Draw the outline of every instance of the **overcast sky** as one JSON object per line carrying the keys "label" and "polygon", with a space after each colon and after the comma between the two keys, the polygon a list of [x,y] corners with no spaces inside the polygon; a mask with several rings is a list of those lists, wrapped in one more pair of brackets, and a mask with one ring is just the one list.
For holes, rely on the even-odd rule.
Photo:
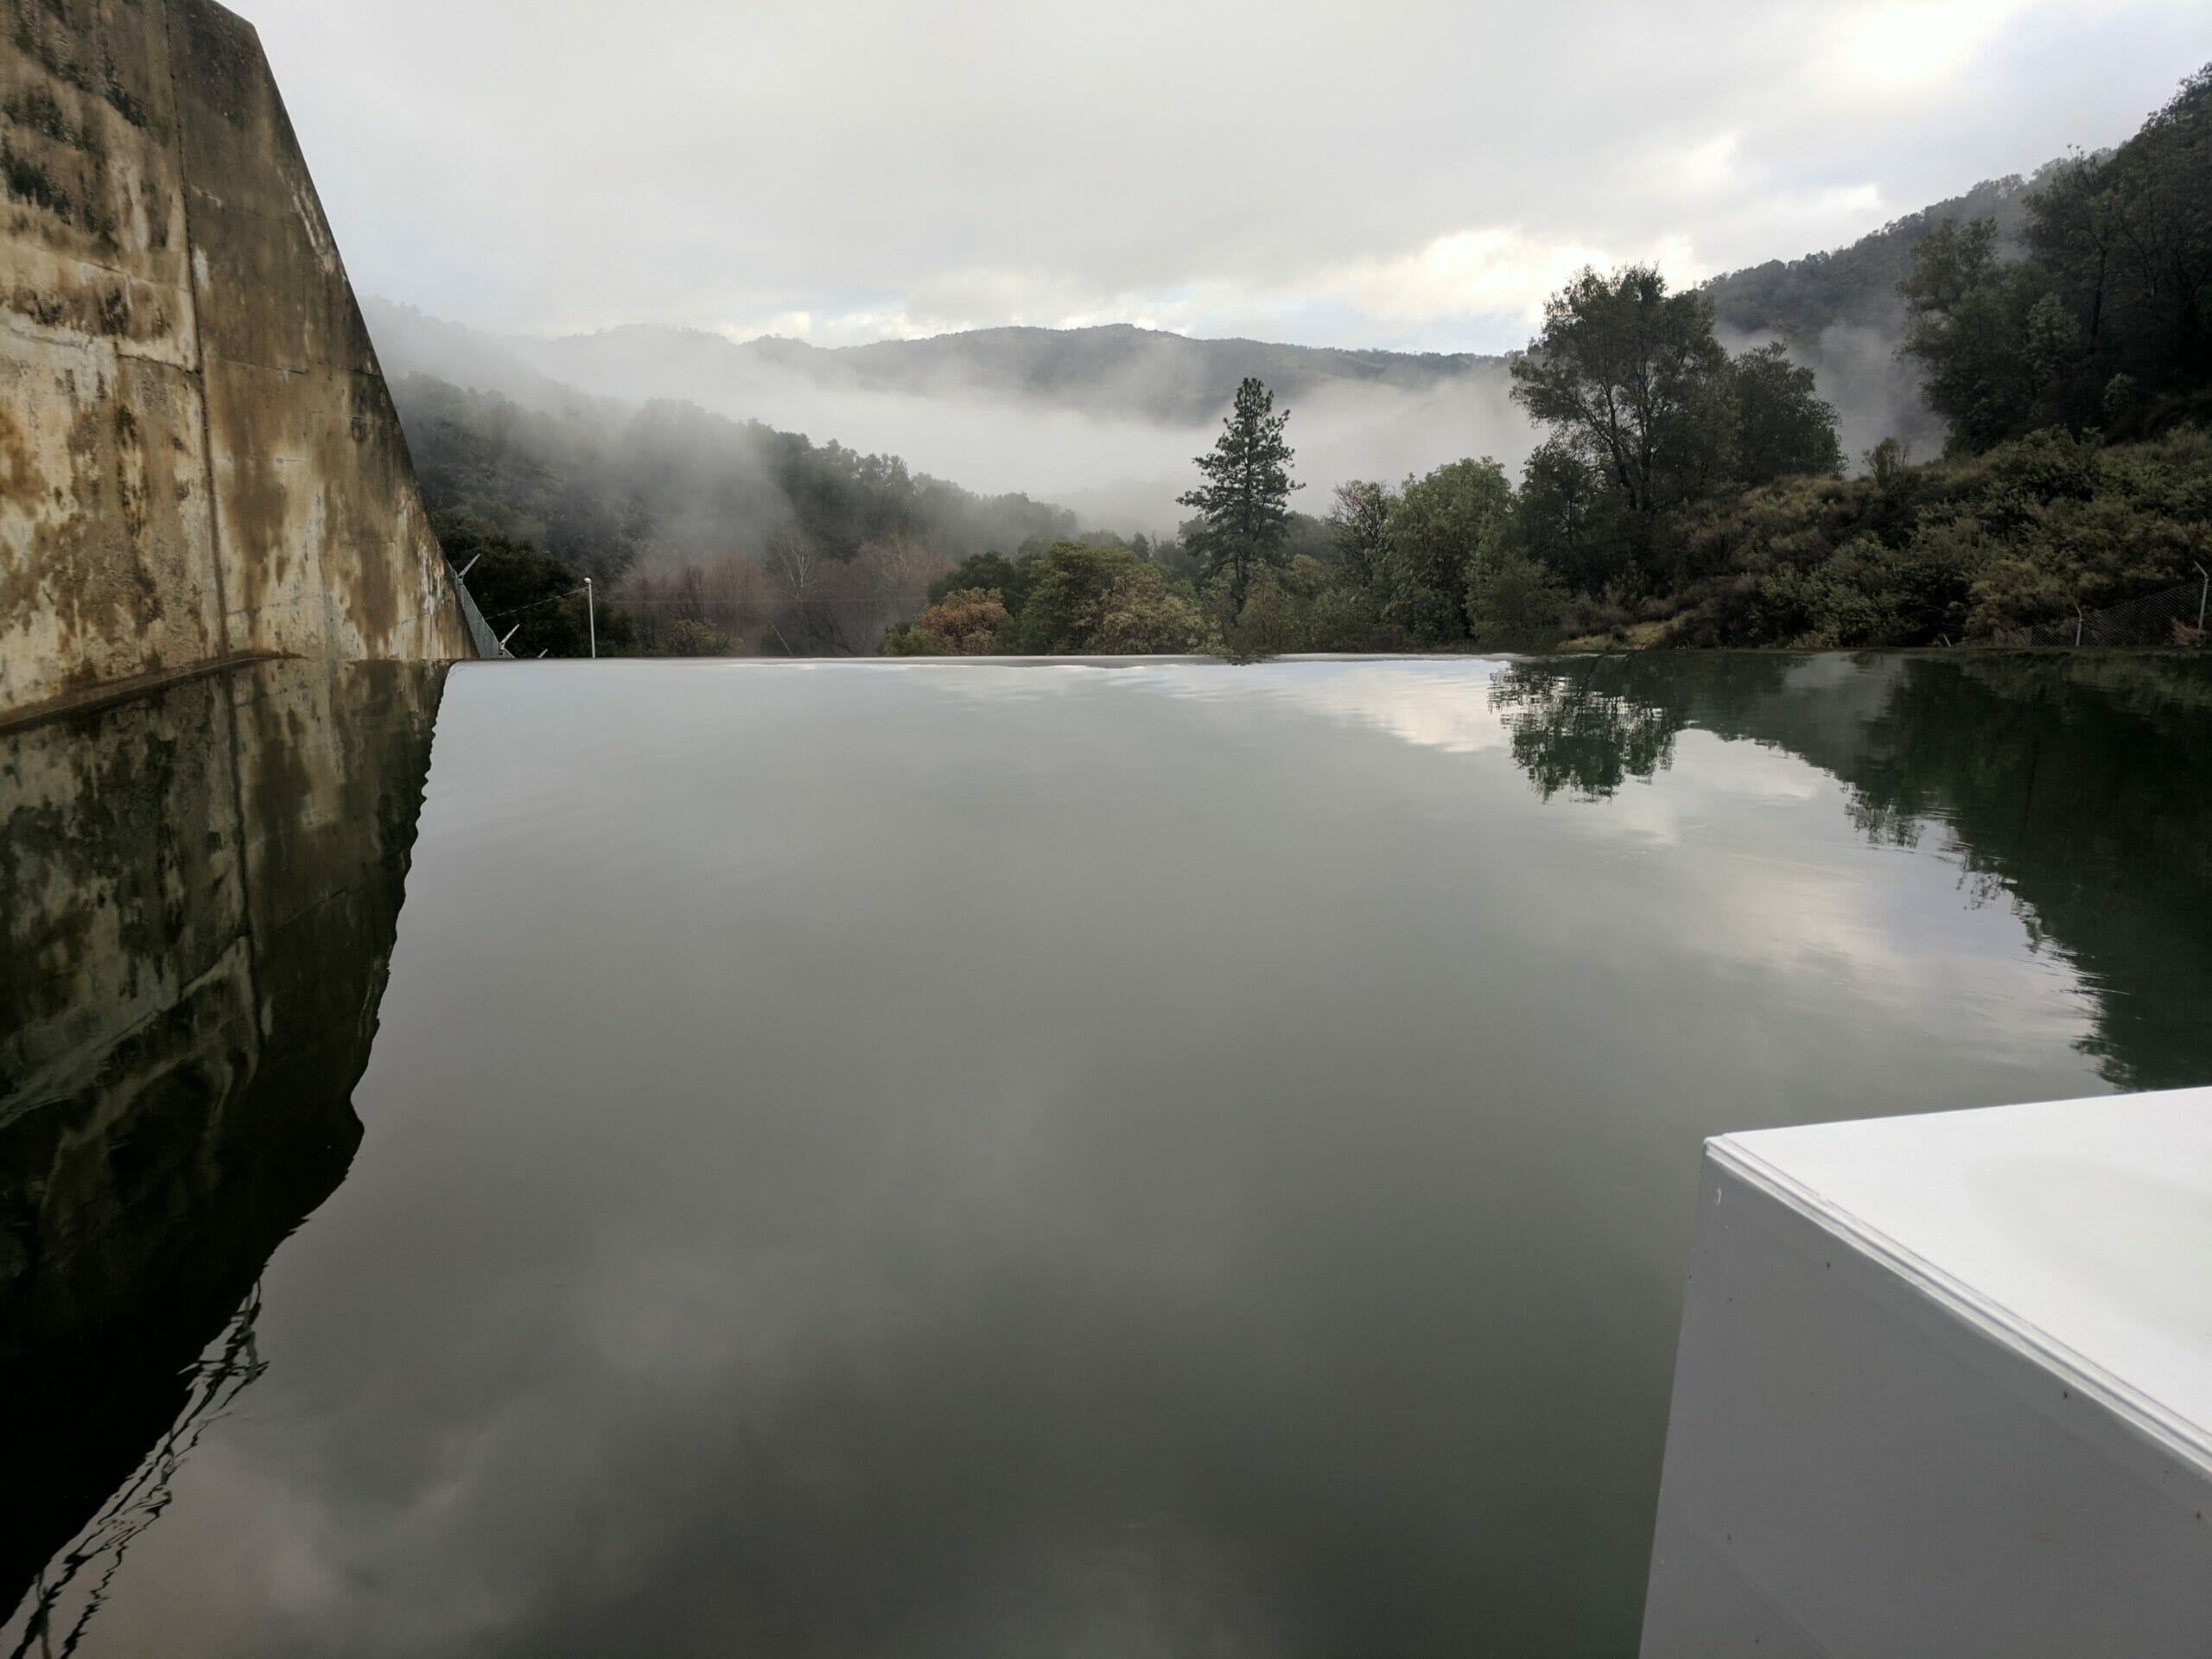
{"label": "overcast sky", "polygon": [[1544,293],[1580,264],[1656,257],[1679,280],[1846,242],[1900,213],[2063,151],[2118,142],[2212,53],[2212,9],[2202,0],[1366,0],[1131,1],[1077,6],[1005,0],[231,0],[258,23],[358,289],[484,327],[554,334],[650,321],[836,343],[1015,322],[1056,326],[1113,321],[1318,344],[1488,352],[1522,344]]}

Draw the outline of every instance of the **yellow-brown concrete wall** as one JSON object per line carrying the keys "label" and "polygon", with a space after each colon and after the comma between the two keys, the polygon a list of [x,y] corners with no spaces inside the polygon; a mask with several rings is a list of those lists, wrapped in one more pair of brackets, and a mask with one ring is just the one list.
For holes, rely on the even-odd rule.
{"label": "yellow-brown concrete wall", "polygon": [[0,0],[0,719],[144,677],[254,652],[347,658],[444,658],[470,654],[458,604],[425,516],[397,416],[272,76],[251,27],[211,0]]}

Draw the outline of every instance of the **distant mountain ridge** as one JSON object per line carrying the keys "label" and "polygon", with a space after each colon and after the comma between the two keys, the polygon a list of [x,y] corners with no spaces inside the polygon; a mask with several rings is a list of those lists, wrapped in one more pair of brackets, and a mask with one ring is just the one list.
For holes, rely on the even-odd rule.
{"label": "distant mountain ridge", "polygon": [[504,342],[524,361],[552,378],[597,391],[633,381],[640,363],[658,365],[664,375],[713,383],[721,395],[748,383],[783,377],[799,378],[816,388],[917,397],[963,397],[1079,404],[1087,411],[1184,425],[1211,421],[1228,405],[1241,378],[1256,374],[1287,404],[1348,386],[1424,395],[1470,377],[1502,373],[1503,359],[1471,354],[1411,353],[1304,346],[1241,339],[1203,340],[1118,323],[1071,329],[1007,327],[833,348],[777,336],[739,342],[704,331],[632,326],[583,335]]}
{"label": "distant mountain ridge", "polygon": [[872,452],[902,455],[915,467],[993,494],[1018,492],[1067,504],[1096,524],[1170,532],[1185,514],[1174,505],[1192,454],[1206,442],[1244,376],[1258,376],[1294,413],[1301,462],[1321,491],[1340,477],[1400,477],[1469,454],[1495,454],[1513,467],[1534,444],[1529,427],[1510,403],[1506,359],[1477,355],[1357,351],[1238,340],[1199,340],[1123,324],[1066,330],[1014,327],[836,348],[774,337],[738,342],[707,331],[639,326],[555,339],[482,334],[387,302],[367,301],[364,310],[387,371],[397,382],[417,375],[508,397],[527,408],[561,411],[595,404],[676,402]]}

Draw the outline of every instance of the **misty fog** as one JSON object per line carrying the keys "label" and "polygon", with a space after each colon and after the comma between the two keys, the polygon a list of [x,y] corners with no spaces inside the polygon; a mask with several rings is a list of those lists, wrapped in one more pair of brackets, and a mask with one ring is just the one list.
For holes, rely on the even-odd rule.
{"label": "misty fog", "polygon": [[[893,390],[823,383],[823,374],[779,365],[768,353],[729,353],[717,337],[672,331],[627,330],[562,340],[488,336],[373,300],[364,306],[386,373],[397,381],[416,373],[508,397],[527,407],[557,407],[583,396],[632,404],[667,398],[865,452],[899,455],[910,467],[987,495],[1018,493],[1071,508],[1086,526],[1160,537],[1189,516],[1174,501],[1190,486],[1192,458],[1214,442],[1220,418],[1155,419],[1140,411],[1165,404],[1188,404],[1176,365],[1118,361],[1109,377],[1038,397],[981,386],[972,365],[954,358]],[[1335,483],[1350,478],[1401,479],[1466,456],[1491,455],[1516,471],[1537,440],[1509,395],[1510,382],[1502,359],[1475,359],[1415,387],[1345,381],[1290,398],[1303,504],[1318,511]]]}
{"label": "misty fog", "polygon": [[[365,307],[386,372],[397,380],[415,373],[504,395],[529,408],[559,408],[582,397],[631,404],[670,398],[863,452],[900,456],[911,468],[988,496],[1017,493],[1071,509],[1085,527],[1161,537],[1188,516],[1174,499],[1190,486],[1192,458],[1214,442],[1219,418],[1154,418],[1147,409],[1188,405],[1186,366],[1128,353],[1096,378],[1033,393],[990,386],[973,360],[949,349],[897,388],[825,383],[842,353],[811,352],[788,364],[772,350],[735,351],[717,337],[681,331],[626,330],[562,340],[489,336],[373,300]],[[1465,457],[1492,456],[1516,474],[1538,436],[1511,398],[1504,360],[1477,358],[1404,385],[1308,376],[1303,396],[1287,395],[1304,509],[1319,512],[1335,483],[1356,478],[1395,481]],[[1921,403],[1918,371],[1897,358],[1895,328],[1839,321],[1810,342],[1786,341],[1794,359],[1815,369],[1822,395],[1837,407],[1841,444],[1850,467],[1885,435],[1902,437],[1921,458],[1941,452],[1943,426]],[[1770,342],[1774,333],[1721,328],[1722,343],[1737,353]]]}

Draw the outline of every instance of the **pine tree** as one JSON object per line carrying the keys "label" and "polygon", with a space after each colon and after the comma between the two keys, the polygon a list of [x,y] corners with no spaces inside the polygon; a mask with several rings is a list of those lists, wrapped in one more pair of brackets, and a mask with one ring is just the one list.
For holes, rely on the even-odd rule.
{"label": "pine tree", "polygon": [[1209,576],[1228,572],[1231,605],[1236,613],[1243,611],[1252,569],[1257,563],[1276,562],[1287,534],[1289,493],[1302,486],[1288,478],[1294,452],[1283,436],[1290,412],[1273,413],[1273,396],[1257,378],[1244,378],[1212,453],[1195,458],[1203,480],[1196,488],[1179,498],[1179,505],[1195,509],[1199,520],[1187,536],[1192,549],[1205,559]]}

